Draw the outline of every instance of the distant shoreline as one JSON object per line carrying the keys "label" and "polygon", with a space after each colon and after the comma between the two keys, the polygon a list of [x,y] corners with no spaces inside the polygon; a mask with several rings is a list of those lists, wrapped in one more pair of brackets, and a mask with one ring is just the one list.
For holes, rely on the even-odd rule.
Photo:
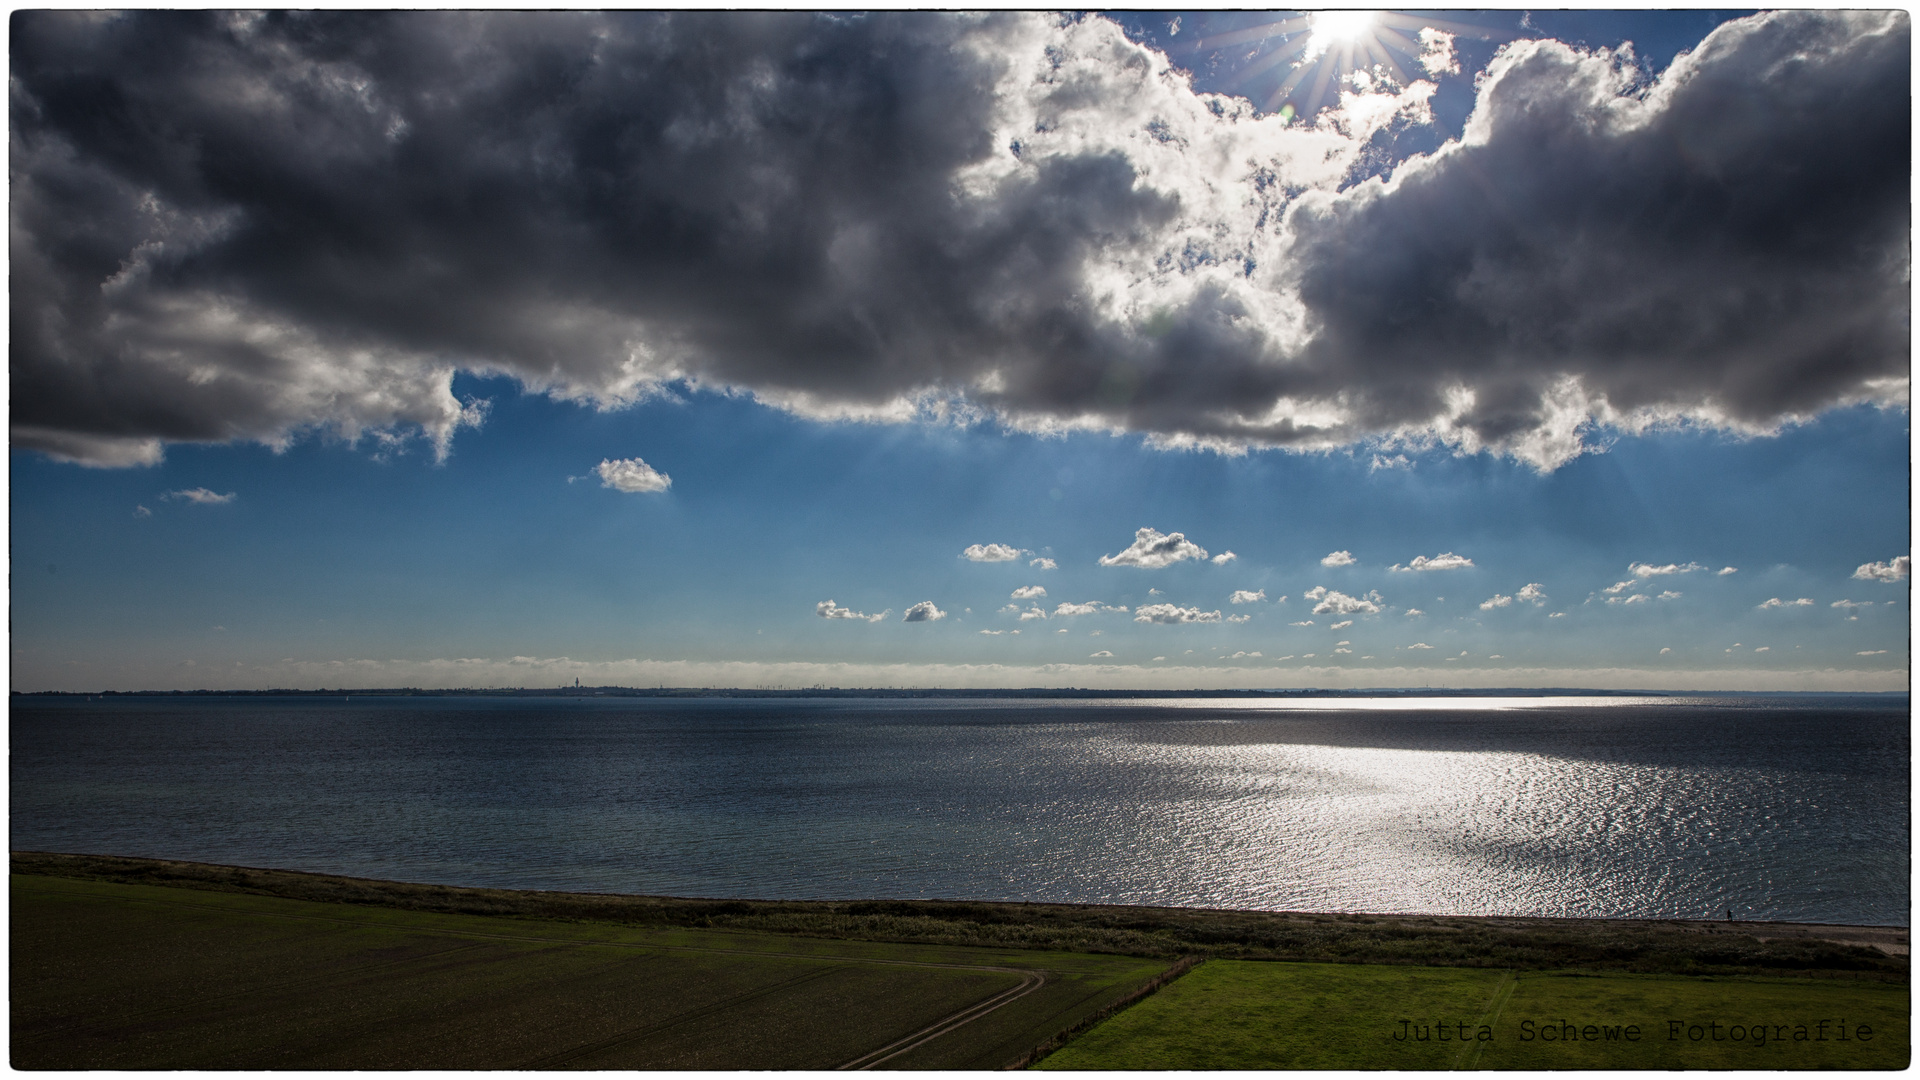
{"label": "distant shoreline", "polygon": [[236,690],[10,691],[13,698],[242,697],[465,697],[498,698],[592,697],[781,699],[786,698],[850,699],[1032,699],[1057,700],[1236,699],[1347,699],[1391,696],[1430,698],[1539,697],[1790,698],[1827,699],[1844,697],[1907,698],[1910,691],[1708,691],[1565,688],[1482,688],[1389,687],[1358,689],[1207,689],[1161,690],[1067,688],[857,688],[819,687],[783,689],[672,687],[566,686],[503,688],[372,688]]}

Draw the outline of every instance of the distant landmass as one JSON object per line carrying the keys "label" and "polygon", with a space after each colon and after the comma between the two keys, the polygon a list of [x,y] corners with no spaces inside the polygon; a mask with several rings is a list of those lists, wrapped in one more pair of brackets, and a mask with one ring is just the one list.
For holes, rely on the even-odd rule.
{"label": "distant landmass", "polygon": [[1567,688],[1477,688],[1389,687],[1352,689],[1209,689],[1163,690],[1063,688],[850,688],[817,686],[805,688],[739,688],[584,686],[432,689],[422,688],[375,688],[228,690],[154,690],[85,692],[63,691],[13,692],[14,697],[129,697],[262,696],[471,697],[517,698],[536,697],[743,698],[1005,699],[1360,698],[1387,696],[1430,697],[1544,697],[1567,696],[1600,697],[1907,697],[1907,691],[1697,691]]}

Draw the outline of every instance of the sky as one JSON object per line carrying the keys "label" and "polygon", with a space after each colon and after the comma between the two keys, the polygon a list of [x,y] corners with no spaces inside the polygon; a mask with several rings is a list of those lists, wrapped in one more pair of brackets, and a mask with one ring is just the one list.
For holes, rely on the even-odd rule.
{"label": "sky", "polygon": [[1693,690],[1902,690],[1909,674],[1910,26],[1905,12],[1453,12],[1348,16],[1242,12],[1070,14],[18,12],[11,23],[11,681],[14,691],[603,685],[1214,688],[1539,687]]}

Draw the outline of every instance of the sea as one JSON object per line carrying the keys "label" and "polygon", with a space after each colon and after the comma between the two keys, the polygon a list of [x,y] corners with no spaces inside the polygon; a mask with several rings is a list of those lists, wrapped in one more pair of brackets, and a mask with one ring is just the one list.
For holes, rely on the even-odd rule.
{"label": "sea", "polygon": [[946,898],[1310,911],[1763,920],[1909,926],[1910,911],[1910,709],[1906,695],[1755,697],[1367,697],[1104,699],[165,696],[15,697],[10,708],[10,839],[13,849],[155,857],[457,885],[697,897],[789,899]]}

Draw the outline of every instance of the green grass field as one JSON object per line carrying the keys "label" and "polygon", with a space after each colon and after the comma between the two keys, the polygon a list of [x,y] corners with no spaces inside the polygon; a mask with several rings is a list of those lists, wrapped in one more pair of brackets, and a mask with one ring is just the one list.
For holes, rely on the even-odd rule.
{"label": "green grass field", "polygon": [[1905,1068],[1909,1060],[1909,988],[1884,981],[1496,971],[1484,969],[1213,960],[1094,1028],[1038,1063],[1044,1069],[1269,1069],[1273,1068],[1710,1069]]}
{"label": "green grass field", "polygon": [[883,1062],[885,1068],[995,1068],[1126,994],[1167,967],[1166,960],[855,941],[419,912],[238,894],[15,874],[11,886],[11,1063],[15,1068],[382,1069],[419,1068],[830,1068],[868,1057],[1006,993],[1008,1003]]}

